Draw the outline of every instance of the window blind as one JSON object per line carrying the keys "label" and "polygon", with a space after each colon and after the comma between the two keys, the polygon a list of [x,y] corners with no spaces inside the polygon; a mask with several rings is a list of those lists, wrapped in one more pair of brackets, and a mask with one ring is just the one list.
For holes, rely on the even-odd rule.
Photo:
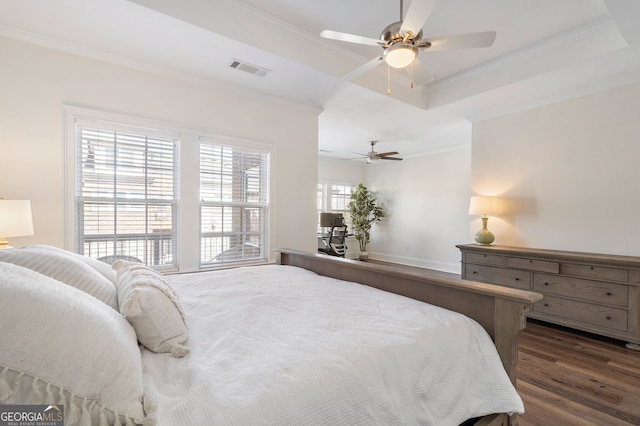
{"label": "window blind", "polygon": [[269,217],[269,153],[247,148],[220,145],[210,141],[205,141],[200,144],[200,189],[201,211],[201,266],[211,266],[239,262],[266,260],[268,257]]}
{"label": "window blind", "polygon": [[176,165],[177,139],[173,138],[153,136],[140,132],[121,131],[93,126],[76,126],[76,191],[79,245],[85,254],[97,258],[116,255],[134,257],[149,265],[173,264],[175,259],[177,170]]}

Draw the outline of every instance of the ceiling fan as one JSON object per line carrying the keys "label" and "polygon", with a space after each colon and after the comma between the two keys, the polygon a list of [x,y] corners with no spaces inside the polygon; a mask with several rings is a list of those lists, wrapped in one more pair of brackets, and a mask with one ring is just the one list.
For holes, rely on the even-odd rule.
{"label": "ceiling fan", "polygon": [[401,161],[403,158],[395,157],[391,157],[400,153],[395,151],[382,153],[378,153],[373,149],[377,141],[371,141],[371,151],[366,154],[355,153],[367,158],[367,165],[378,160],[390,160]]}
{"label": "ceiling fan", "polygon": [[[324,38],[353,43],[383,47],[382,55],[375,58],[347,75],[346,79],[351,79],[372,69],[384,61],[392,68],[404,68],[419,62],[418,56],[419,50],[435,51],[468,48],[490,47],[494,42],[496,35],[495,31],[478,32],[439,37],[422,38],[423,33],[422,29],[439,0],[413,0],[406,15],[403,17],[403,0],[400,0],[400,21],[392,23],[383,29],[378,39],[371,38],[328,30],[321,31],[320,36]],[[413,74],[411,86],[413,88]]]}

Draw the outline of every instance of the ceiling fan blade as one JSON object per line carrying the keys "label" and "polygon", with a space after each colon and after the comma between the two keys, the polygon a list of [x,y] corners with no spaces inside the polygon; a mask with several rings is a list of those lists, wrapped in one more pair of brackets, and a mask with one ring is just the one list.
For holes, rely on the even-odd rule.
{"label": "ceiling fan blade", "polygon": [[381,157],[378,159],[383,160],[391,160],[400,161],[404,160],[402,158],[394,157]]}
{"label": "ceiling fan blade", "polygon": [[380,158],[389,156],[393,155],[397,155],[400,153],[393,151],[395,152],[390,152],[380,153],[376,155]]}
{"label": "ceiling fan blade", "polygon": [[420,32],[439,0],[413,0],[405,16],[400,29],[400,34],[404,34],[406,31],[410,31],[415,36]]}
{"label": "ceiling fan blade", "polygon": [[384,58],[381,56],[373,59],[362,65],[344,76],[343,75],[343,80],[350,81],[367,72],[371,70],[383,62],[384,62]]}
{"label": "ceiling fan blade", "polygon": [[456,49],[489,47],[493,44],[496,37],[496,31],[489,31],[485,32],[480,32],[440,37],[424,38],[418,47],[432,51],[449,50]]}
{"label": "ceiling fan blade", "polygon": [[345,33],[329,30],[323,30],[319,35],[324,38],[347,42],[368,45],[378,46],[385,45],[385,41],[379,39],[375,39],[356,35]]}

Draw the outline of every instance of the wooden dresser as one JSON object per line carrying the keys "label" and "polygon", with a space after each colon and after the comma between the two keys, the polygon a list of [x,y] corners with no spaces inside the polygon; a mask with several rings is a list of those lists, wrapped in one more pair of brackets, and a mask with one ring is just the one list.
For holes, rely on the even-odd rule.
{"label": "wooden dresser", "polygon": [[534,291],[543,294],[543,299],[535,303],[526,316],[626,341],[631,349],[640,350],[640,257],[623,256],[501,246],[487,246],[468,244],[456,246],[461,250],[462,262],[461,275],[463,279]]}

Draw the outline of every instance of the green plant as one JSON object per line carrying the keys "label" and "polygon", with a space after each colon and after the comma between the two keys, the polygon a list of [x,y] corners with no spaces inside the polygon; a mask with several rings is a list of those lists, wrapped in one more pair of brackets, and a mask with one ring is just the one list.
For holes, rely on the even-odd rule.
{"label": "green plant", "polygon": [[359,243],[359,247],[362,252],[366,251],[366,247],[370,239],[370,231],[371,227],[374,222],[379,222],[384,215],[384,210],[378,205],[378,201],[374,194],[367,189],[362,183],[359,183],[350,196],[351,201],[348,205],[350,215],[352,221],[354,234]]}

